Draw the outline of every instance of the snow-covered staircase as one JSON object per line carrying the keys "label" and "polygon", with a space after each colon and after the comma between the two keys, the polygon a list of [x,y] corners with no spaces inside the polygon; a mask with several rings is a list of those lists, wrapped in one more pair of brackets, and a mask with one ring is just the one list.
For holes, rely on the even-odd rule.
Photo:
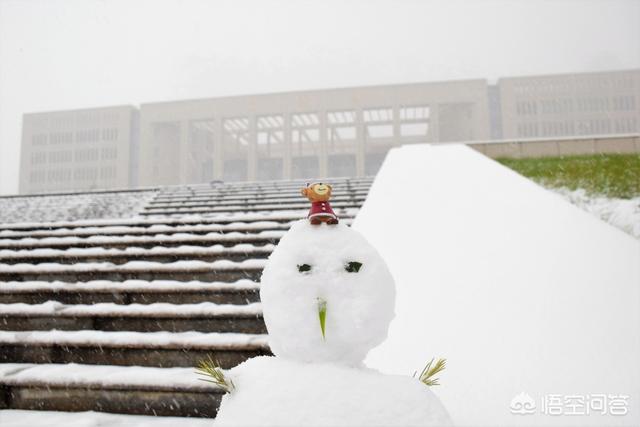
{"label": "snow-covered staircase", "polygon": [[[303,182],[276,182],[197,185],[158,189],[134,219],[76,219],[69,221],[0,224],[0,408],[63,410],[96,410],[113,412],[183,416],[214,416],[222,392],[197,379],[192,366],[210,354],[227,369],[251,357],[269,353],[259,301],[258,282],[265,260],[292,222],[305,216],[309,204],[298,193]],[[331,179],[334,188],[332,206],[345,223],[354,217],[366,196],[372,179]],[[28,197],[19,203],[28,206]],[[0,198],[0,211],[6,201]]]}

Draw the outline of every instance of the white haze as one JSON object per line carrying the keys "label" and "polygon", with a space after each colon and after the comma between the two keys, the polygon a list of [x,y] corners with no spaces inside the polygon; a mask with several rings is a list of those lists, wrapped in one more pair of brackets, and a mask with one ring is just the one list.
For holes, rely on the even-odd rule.
{"label": "white haze", "polygon": [[363,1],[313,1],[87,0],[0,0],[0,194],[17,193],[22,113],[29,112],[239,94],[401,82],[477,78],[547,73],[636,68],[640,66],[640,1],[628,0],[575,0]]}

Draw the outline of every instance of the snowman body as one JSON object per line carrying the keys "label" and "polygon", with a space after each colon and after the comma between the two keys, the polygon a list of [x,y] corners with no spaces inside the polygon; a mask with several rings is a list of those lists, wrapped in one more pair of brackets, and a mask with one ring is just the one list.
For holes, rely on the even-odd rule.
{"label": "snowman body", "polygon": [[269,344],[276,357],[262,357],[251,359],[227,372],[237,389],[224,396],[215,423],[220,426],[239,425],[282,426],[319,425],[392,425],[431,426],[450,425],[451,421],[439,400],[425,385],[410,377],[386,375],[364,367],[363,361],[367,353],[386,338],[389,324],[394,316],[395,288],[393,279],[384,261],[373,247],[358,232],[345,225],[315,226],[304,220],[294,224],[272,253],[262,275],[261,292],[264,319],[269,333]]}

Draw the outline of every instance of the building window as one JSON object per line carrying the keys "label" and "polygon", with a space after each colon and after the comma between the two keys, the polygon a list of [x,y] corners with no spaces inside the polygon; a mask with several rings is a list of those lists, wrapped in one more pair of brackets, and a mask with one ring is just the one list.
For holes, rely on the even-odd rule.
{"label": "building window", "polygon": [[37,134],[32,136],[32,146],[43,146],[47,144],[47,140],[48,138],[47,134]]}
{"label": "building window", "polygon": [[102,140],[105,141],[114,141],[118,139],[118,129],[116,128],[109,128],[105,129],[102,129]]}

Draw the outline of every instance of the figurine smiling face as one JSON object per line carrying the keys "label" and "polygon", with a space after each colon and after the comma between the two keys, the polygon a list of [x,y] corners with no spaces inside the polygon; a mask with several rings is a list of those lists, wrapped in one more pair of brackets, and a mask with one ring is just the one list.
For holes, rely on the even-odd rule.
{"label": "figurine smiling face", "polygon": [[369,350],[381,343],[386,337],[389,324],[394,315],[395,288],[393,279],[383,259],[361,234],[345,225],[338,224],[332,227],[316,227],[303,220],[294,224],[273,252],[263,273],[260,290],[264,319],[268,330],[271,349],[276,356],[307,362],[335,362],[356,366],[362,362]]}
{"label": "figurine smiling face", "polygon": [[330,199],[331,195],[332,188],[329,184],[321,183],[315,183],[308,186],[302,190],[302,194],[308,198],[311,202],[318,201],[326,201]]}

